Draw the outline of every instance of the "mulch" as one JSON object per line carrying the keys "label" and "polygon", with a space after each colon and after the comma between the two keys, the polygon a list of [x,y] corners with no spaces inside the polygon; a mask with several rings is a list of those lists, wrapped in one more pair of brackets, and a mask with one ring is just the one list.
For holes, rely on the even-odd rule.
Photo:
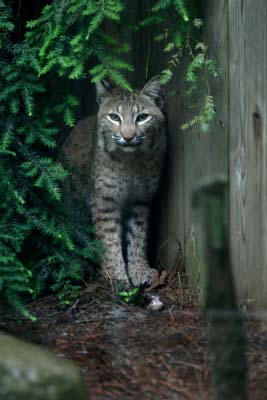
{"label": "mulch", "polygon": [[[207,346],[208,341],[205,319],[198,303],[198,296],[180,285],[175,287],[163,285],[158,288],[154,288],[153,292],[158,294],[165,305],[164,311],[156,312],[123,303],[113,296],[111,289],[106,284],[93,282],[88,285],[80,299],[68,308],[61,308],[55,296],[50,295],[32,303],[27,307],[38,317],[36,323],[10,314],[0,318],[0,328],[48,349],[60,357],[73,360],[81,369],[91,400],[176,399],[212,399],[212,389]],[[262,400],[267,398],[267,326],[266,321],[246,311],[245,316],[246,352],[248,369],[247,378],[247,386],[248,400]]]}

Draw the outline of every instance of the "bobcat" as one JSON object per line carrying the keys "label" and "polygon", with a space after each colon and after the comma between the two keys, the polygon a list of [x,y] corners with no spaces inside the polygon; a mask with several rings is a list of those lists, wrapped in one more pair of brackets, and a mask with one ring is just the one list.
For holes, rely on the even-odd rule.
{"label": "bobcat", "polygon": [[110,86],[105,80],[96,84],[97,101],[99,108],[97,118],[89,117],[79,122],[70,134],[62,148],[64,156],[72,170],[76,170],[77,174],[73,173],[72,180],[77,196],[90,197],[90,206],[97,237],[102,241],[106,250],[102,263],[102,271],[108,278],[137,286],[151,284],[153,278],[158,273],[149,267],[146,256],[148,223],[151,202],[158,186],[166,147],[165,123],[162,110],[163,104],[163,97],[162,88],[158,75],[147,83],[142,90],[135,90],[130,94]]}

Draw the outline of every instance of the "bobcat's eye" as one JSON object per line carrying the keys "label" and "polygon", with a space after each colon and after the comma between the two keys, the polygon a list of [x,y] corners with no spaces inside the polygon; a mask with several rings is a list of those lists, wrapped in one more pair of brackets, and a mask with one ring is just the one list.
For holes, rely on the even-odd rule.
{"label": "bobcat's eye", "polygon": [[143,123],[147,121],[147,120],[151,118],[149,114],[143,113],[141,114],[139,114],[136,118],[136,122],[139,123]]}
{"label": "bobcat's eye", "polygon": [[108,114],[108,117],[111,121],[119,123],[120,121],[121,123],[121,120],[118,114],[113,113],[109,113],[111,114]]}

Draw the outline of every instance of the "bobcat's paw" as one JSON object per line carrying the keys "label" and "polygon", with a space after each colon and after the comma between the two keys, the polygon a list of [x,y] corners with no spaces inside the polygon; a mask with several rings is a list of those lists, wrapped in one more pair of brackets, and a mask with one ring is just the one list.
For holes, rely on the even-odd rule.
{"label": "bobcat's paw", "polygon": [[152,281],[158,276],[158,272],[154,269],[147,267],[148,266],[142,267],[139,266],[134,269],[131,269],[129,272],[130,280],[133,286],[137,286],[138,287],[147,285],[151,285]]}
{"label": "bobcat's paw", "polygon": [[131,284],[130,283],[128,276],[126,272],[126,271],[116,269],[109,267],[105,267],[107,268],[103,268],[103,273],[105,277],[106,278],[111,281],[117,281],[127,285]]}

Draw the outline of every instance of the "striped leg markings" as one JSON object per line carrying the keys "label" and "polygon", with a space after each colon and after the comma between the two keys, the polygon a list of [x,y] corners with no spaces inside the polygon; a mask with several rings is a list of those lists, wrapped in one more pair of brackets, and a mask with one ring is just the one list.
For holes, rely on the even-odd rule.
{"label": "striped leg markings", "polygon": [[147,236],[148,230],[149,208],[148,204],[144,203],[136,203],[133,207],[131,215],[127,222],[127,230],[126,234],[127,246],[128,274],[133,285],[138,286],[145,284],[145,283],[150,284],[152,281],[153,277],[156,273],[156,271],[150,268],[147,261]]}
{"label": "striped leg markings", "polygon": [[126,268],[122,253],[122,242],[121,238],[122,234],[121,218],[120,211],[117,207],[112,197],[102,197],[98,198],[94,197],[92,204],[92,214],[97,236],[102,242],[105,249],[105,253],[102,262],[102,270],[105,276],[112,280],[118,280],[129,284],[129,280],[127,275]]}

